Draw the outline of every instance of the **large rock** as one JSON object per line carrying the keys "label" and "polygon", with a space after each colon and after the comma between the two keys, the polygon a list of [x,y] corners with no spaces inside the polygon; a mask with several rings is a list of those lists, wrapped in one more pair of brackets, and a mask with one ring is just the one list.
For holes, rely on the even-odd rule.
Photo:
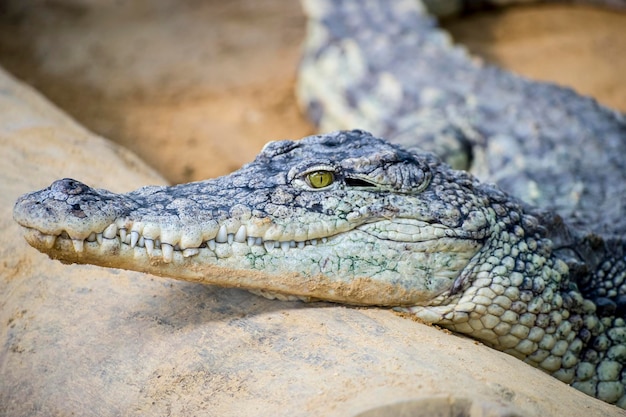
{"label": "large rock", "polygon": [[216,416],[267,415],[309,416],[466,415],[476,416],[531,415],[605,416],[624,415],[623,411],[582,394],[518,360],[477,343],[413,321],[385,309],[348,307],[324,303],[312,304],[269,301],[240,290],[218,288],[168,280],[137,273],[79,265],[63,266],[28,247],[11,215],[13,203],[20,194],[45,186],[58,177],[71,176],[98,187],[105,187],[118,192],[164,181],[127,151],[83,129],[33,91],[0,72],[0,152],[4,164],[0,174],[0,324],[0,415],[15,416],[211,415]]}

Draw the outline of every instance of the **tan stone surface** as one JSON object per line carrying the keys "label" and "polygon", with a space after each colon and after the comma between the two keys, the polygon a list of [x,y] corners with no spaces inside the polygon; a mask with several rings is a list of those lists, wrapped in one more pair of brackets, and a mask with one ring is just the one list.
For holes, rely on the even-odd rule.
{"label": "tan stone surface", "polygon": [[[120,191],[164,181],[131,154],[89,133],[2,73],[0,87],[0,252],[0,415],[14,416],[119,415],[316,415],[382,415],[419,410],[449,411],[462,415],[501,415],[512,408],[520,415],[624,416],[624,412],[588,397],[506,355],[476,343],[412,321],[381,309],[358,309],[329,304],[286,303],[262,299],[244,292],[171,281],[135,273],[84,266],[62,266],[28,247],[11,217],[12,202],[21,194],[47,185],[56,178],[71,176],[93,185]],[[54,10],[41,14],[30,6],[39,2],[7,1],[12,7],[0,24],[0,60],[54,98],[83,122],[145,154],[172,181],[225,173],[253,156],[265,140],[304,135],[310,127],[298,117],[290,91],[302,18],[292,2],[273,1],[257,2],[183,2],[196,17],[186,20],[173,2],[153,1],[162,8],[151,9],[146,2],[94,2],[68,1],[50,2]],[[623,91],[623,82],[616,76],[610,91]],[[202,26],[212,30],[208,36],[199,31]],[[231,29],[218,29],[225,20]],[[611,64],[619,69],[619,56]],[[263,30],[252,29],[259,21]]]}

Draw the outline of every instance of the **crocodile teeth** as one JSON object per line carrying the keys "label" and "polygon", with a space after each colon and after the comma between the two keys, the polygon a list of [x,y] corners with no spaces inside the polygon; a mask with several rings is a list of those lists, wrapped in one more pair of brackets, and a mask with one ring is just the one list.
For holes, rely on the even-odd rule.
{"label": "crocodile teeth", "polygon": [[183,249],[182,253],[185,258],[197,255],[199,253],[199,249],[195,248],[194,248]]}
{"label": "crocodile teeth", "polygon": [[167,263],[171,263],[173,259],[173,246],[171,245],[166,243],[162,243],[161,246],[163,261]]}
{"label": "crocodile teeth", "polygon": [[221,225],[219,230],[214,240],[218,243],[226,243],[228,240],[228,235],[227,230],[225,225]]}
{"label": "crocodile teeth", "polygon": [[84,248],[84,241],[81,239],[72,239],[73,247],[74,245],[75,252],[79,253],[83,252]]}
{"label": "crocodile teeth", "polygon": [[154,241],[151,239],[144,239],[144,244],[148,255],[151,256],[153,255],[154,247]]}
{"label": "crocodile teeth", "polygon": [[243,226],[240,226],[237,232],[234,236],[234,241],[241,243],[244,243],[246,240],[246,227],[242,225]]}
{"label": "crocodile teeth", "polygon": [[[131,229],[127,225],[122,228],[120,222],[110,224],[100,233],[92,232],[84,239],[73,239],[64,231],[60,236],[65,239],[71,239],[76,252],[81,254],[85,249],[85,242],[97,242],[101,245],[104,239],[118,239],[120,243],[126,244],[133,248],[145,248],[147,255],[151,257],[155,256],[154,250],[161,250],[160,255],[167,264],[174,261],[174,252],[179,252],[186,258],[198,255],[203,247],[215,252],[219,244],[227,244],[242,243],[251,246],[263,246],[267,253],[279,248],[285,253],[294,248],[302,249],[309,245],[314,246],[328,242],[328,238],[323,237],[306,240],[280,240],[276,238],[268,239],[258,236],[249,236],[247,227],[239,223],[226,223],[219,226],[215,225],[216,234],[212,240],[188,242],[184,245],[194,245],[190,247],[185,247],[180,243],[162,243],[161,240],[165,238],[154,233],[149,224],[135,223]],[[41,234],[40,238],[48,248],[52,248],[59,236]],[[144,232],[149,231],[150,238],[145,237]],[[228,229],[237,231],[233,233],[228,233]]]}
{"label": "crocodile teeth", "polygon": [[107,239],[112,239],[116,238],[118,229],[116,224],[110,224],[102,233],[103,237]]}
{"label": "crocodile teeth", "polygon": [[56,235],[44,235],[46,234],[42,235],[41,234],[40,238],[43,242],[45,247],[49,249],[53,247],[56,241],[57,237]]}
{"label": "crocodile teeth", "polygon": [[140,236],[138,232],[136,231],[132,231],[131,234],[131,239],[130,244],[133,249],[136,246]]}

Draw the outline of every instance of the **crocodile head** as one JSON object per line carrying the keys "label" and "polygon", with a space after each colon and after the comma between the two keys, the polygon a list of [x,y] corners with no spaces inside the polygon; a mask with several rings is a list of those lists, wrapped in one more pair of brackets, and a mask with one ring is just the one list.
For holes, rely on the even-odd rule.
{"label": "crocodile head", "polygon": [[123,195],[91,188],[73,179],[58,180],[46,189],[22,196],[14,207],[14,219],[25,228],[27,242],[51,257],[69,263],[84,263],[141,271],[184,280],[251,289],[266,295],[276,294],[365,305],[422,305],[452,290],[497,229],[513,221],[504,194],[490,186],[481,184],[468,174],[450,169],[433,155],[408,152],[359,130],[309,137],[299,141],[270,142],[252,163],[229,175],[211,180],[167,187],[149,186]]}

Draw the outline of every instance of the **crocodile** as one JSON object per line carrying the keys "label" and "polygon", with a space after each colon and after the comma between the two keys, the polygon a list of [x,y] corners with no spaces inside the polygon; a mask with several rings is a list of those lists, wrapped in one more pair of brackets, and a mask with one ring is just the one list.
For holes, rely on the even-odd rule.
{"label": "crocodile", "polygon": [[294,141],[270,141],[253,162],[222,178],[166,187],[148,186],[122,195],[90,187],[74,179],[61,179],[44,189],[19,197],[13,212],[29,244],[59,261],[135,270],[177,279],[246,289],[270,298],[310,301],[321,300],[364,306],[390,307],[470,337],[512,355],[597,398],[626,409],[626,243],[623,238],[626,201],[626,171],[623,160],[626,134],[625,117],[565,88],[529,81],[476,60],[451,42],[418,2],[372,0],[363,8],[353,1],[305,1],[309,30],[297,93],[311,117],[323,131],[359,127],[369,130],[339,130]]}

